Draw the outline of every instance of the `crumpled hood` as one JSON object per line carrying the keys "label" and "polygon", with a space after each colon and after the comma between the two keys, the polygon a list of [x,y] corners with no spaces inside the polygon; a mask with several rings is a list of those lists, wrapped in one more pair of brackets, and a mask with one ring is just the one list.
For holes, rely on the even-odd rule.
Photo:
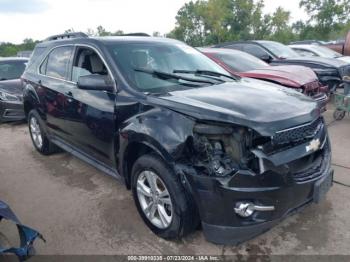
{"label": "crumpled hood", "polygon": [[317,77],[313,70],[303,66],[291,65],[289,66],[269,66],[262,68],[241,73],[240,75],[248,77],[257,78],[264,80],[268,80],[275,81],[283,85],[294,87],[298,88],[308,83],[312,82],[317,81]]}
{"label": "crumpled hood", "polygon": [[0,91],[2,90],[10,94],[16,95],[18,96],[22,96],[23,94],[23,87],[20,79],[16,79],[12,80],[6,80],[0,81]]}
{"label": "crumpled hood", "polygon": [[149,97],[149,101],[204,121],[216,121],[232,123],[249,127],[256,130],[263,135],[273,135],[276,131],[306,123],[311,121],[318,117],[320,113],[316,103],[311,99],[293,90],[277,85],[253,79],[243,78],[235,82],[227,82],[222,84],[188,90],[171,92],[169,96],[156,97]]}

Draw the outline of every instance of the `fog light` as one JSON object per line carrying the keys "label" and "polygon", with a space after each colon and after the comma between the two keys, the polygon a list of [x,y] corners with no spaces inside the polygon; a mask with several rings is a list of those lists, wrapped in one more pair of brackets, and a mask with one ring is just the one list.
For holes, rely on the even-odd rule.
{"label": "fog light", "polygon": [[235,213],[242,217],[248,217],[252,215],[255,211],[271,211],[275,210],[275,207],[273,206],[262,206],[256,205],[250,202],[239,202],[235,205],[237,206],[234,208]]}
{"label": "fog light", "polygon": [[239,202],[241,203],[237,203],[236,207],[234,209],[235,213],[242,217],[247,217],[251,216],[254,212],[255,211],[253,207],[254,205],[252,203],[248,202]]}

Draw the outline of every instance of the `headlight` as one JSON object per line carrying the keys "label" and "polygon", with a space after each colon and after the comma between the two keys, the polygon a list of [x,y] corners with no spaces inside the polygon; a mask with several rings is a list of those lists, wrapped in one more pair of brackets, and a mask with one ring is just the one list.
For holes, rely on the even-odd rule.
{"label": "headlight", "polygon": [[212,125],[198,123],[194,126],[193,147],[194,152],[192,154],[195,166],[205,169],[208,175],[221,176],[232,175],[238,167],[238,163],[240,163],[242,159],[242,148],[244,145],[244,141],[243,128],[239,127],[234,127],[226,125]]}
{"label": "headlight", "polygon": [[19,102],[20,100],[17,96],[9,94],[3,91],[0,91],[0,99],[1,101],[12,102]]}

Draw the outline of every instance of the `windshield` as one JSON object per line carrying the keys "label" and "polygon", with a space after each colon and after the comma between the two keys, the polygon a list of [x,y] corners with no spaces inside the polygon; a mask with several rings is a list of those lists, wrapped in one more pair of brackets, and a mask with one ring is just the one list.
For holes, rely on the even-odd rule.
{"label": "windshield", "polygon": [[[109,50],[113,58],[119,69],[132,87],[140,92],[155,93],[162,93],[210,85],[214,83],[220,83],[227,79],[225,77],[204,75],[195,73],[195,71],[202,70],[213,71],[222,74],[229,75],[226,71],[197,50],[182,43],[164,43],[160,42],[138,43],[129,43],[111,43],[107,44]],[[193,71],[193,74],[185,73],[185,71]],[[186,81],[186,78],[190,78],[191,81]],[[179,70],[183,70],[183,73],[177,72]],[[181,76],[179,79],[175,76]]]}
{"label": "windshield", "polygon": [[334,58],[340,57],[343,56],[339,53],[328,48],[320,46],[313,46],[312,49],[314,49],[321,57]]}
{"label": "windshield", "polygon": [[299,57],[300,55],[291,48],[287,46],[277,42],[263,41],[258,42],[261,44],[271,52],[279,58],[290,58]]}
{"label": "windshield", "polygon": [[3,80],[19,79],[23,73],[25,69],[26,66],[25,61],[0,61],[0,81]]}
{"label": "windshield", "polygon": [[261,60],[247,53],[239,52],[233,52],[231,53],[215,53],[214,56],[223,62],[233,70],[236,72],[242,72],[249,71],[269,66],[268,64]]}

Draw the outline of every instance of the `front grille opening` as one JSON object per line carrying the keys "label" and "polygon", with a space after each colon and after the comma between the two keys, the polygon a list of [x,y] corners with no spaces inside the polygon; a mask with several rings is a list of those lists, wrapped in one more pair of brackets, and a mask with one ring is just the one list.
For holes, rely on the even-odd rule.
{"label": "front grille opening", "polygon": [[287,144],[293,142],[302,142],[314,137],[323,126],[324,125],[322,117],[321,117],[309,124],[304,125],[289,129],[278,132],[274,135],[272,140],[273,144],[280,145]]}
{"label": "front grille opening", "polygon": [[299,159],[292,162],[288,164],[289,168],[294,180],[297,182],[306,182],[322,176],[326,169],[327,168],[330,156],[327,150],[323,149],[316,152],[312,154]]}

